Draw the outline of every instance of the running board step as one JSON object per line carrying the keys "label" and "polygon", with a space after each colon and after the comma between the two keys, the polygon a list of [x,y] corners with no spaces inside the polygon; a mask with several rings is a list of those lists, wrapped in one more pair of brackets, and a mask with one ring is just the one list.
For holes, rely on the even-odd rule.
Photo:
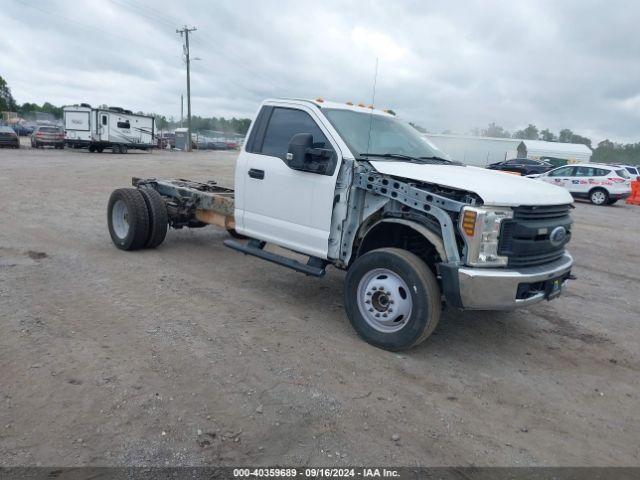
{"label": "running board step", "polygon": [[310,257],[307,264],[302,263],[287,257],[263,250],[265,243],[255,240],[250,240],[247,244],[228,239],[223,241],[224,245],[234,250],[266,260],[297,271],[309,275],[320,277],[324,276],[327,262],[317,257]]}

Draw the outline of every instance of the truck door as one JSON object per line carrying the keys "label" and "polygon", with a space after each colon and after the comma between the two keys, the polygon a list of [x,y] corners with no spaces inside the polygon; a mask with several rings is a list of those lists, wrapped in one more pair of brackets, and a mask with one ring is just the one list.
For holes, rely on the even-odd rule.
{"label": "truck door", "polygon": [[99,131],[99,137],[100,141],[104,141],[105,142],[109,141],[109,121],[108,114],[104,112],[99,112],[99,126],[98,124]]}
{"label": "truck door", "polygon": [[[299,252],[327,259],[328,246],[336,178],[340,154],[335,142],[331,142],[329,132],[322,124],[320,119],[311,108],[296,105],[291,107],[265,106],[256,120],[255,129],[239,159],[236,174],[236,185],[239,189],[236,207],[237,228],[240,233],[286,247]],[[324,170],[314,171],[295,170],[290,167],[287,156],[290,139],[297,133],[309,133],[313,135],[313,147],[330,149],[332,153]]]}

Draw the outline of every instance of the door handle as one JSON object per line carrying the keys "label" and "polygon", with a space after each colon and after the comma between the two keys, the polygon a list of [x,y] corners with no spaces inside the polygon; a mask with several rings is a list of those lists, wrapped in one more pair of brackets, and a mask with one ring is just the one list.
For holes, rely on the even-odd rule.
{"label": "door handle", "polygon": [[264,179],[265,174],[264,170],[257,169],[251,168],[248,172],[248,174],[251,178],[260,179],[260,180]]}

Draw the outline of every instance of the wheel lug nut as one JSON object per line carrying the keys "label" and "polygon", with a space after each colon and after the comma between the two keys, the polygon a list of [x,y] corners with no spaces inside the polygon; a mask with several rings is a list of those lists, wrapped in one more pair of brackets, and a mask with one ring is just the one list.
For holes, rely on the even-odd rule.
{"label": "wheel lug nut", "polygon": [[372,290],[375,291],[377,290],[377,287],[372,287]]}
{"label": "wheel lug nut", "polygon": [[367,292],[366,294],[367,296],[371,296],[372,294],[372,292]]}
{"label": "wheel lug nut", "polygon": [[389,304],[393,304],[395,302],[393,300],[389,300]]}
{"label": "wheel lug nut", "polygon": [[388,317],[387,313],[384,313],[382,316],[386,318],[387,317]]}
{"label": "wheel lug nut", "polygon": [[386,292],[385,292],[387,296],[390,296],[391,294],[392,293],[388,291]]}
{"label": "wheel lug nut", "polygon": [[365,302],[366,304],[370,304],[372,302],[370,300],[366,300]]}
{"label": "wheel lug nut", "polygon": [[369,312],[373,312],[375,310],[373,308],[369,308]]}
{"label": "wheel lug nut", "polygon": [[376,317],[380,317],[380,313],[376,313],[375,315]]}

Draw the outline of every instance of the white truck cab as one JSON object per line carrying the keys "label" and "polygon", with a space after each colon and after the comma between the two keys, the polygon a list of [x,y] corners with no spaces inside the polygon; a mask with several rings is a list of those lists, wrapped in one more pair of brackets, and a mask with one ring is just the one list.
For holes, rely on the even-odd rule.
{"label": "white truck cab", "polygon": [[[409,125],[386,111],[318,100],[276,99],[262,102],[237,161],[234,190],[183,180],[133,179],[134,189],[116,189],[109,203],[109,228],[113,242],[122,250],[159,246],[169,225],[176,228],[218,224],[244,240],[225,240],[227,247],[312,275],[322,276],[329,265],[345,270],[345,310],[355,330],[368,342],[389,350],[405,349],[424,341],[437,325],[443,303],[459,309],[510,309],[557,297],[571,274],[572,258],[564,247],[570,241],[572,197],[567,191],[556,186],[495,171],[466,166],[446,158]],[[269,243],[308,257],[307,264],[263,248]]]}

